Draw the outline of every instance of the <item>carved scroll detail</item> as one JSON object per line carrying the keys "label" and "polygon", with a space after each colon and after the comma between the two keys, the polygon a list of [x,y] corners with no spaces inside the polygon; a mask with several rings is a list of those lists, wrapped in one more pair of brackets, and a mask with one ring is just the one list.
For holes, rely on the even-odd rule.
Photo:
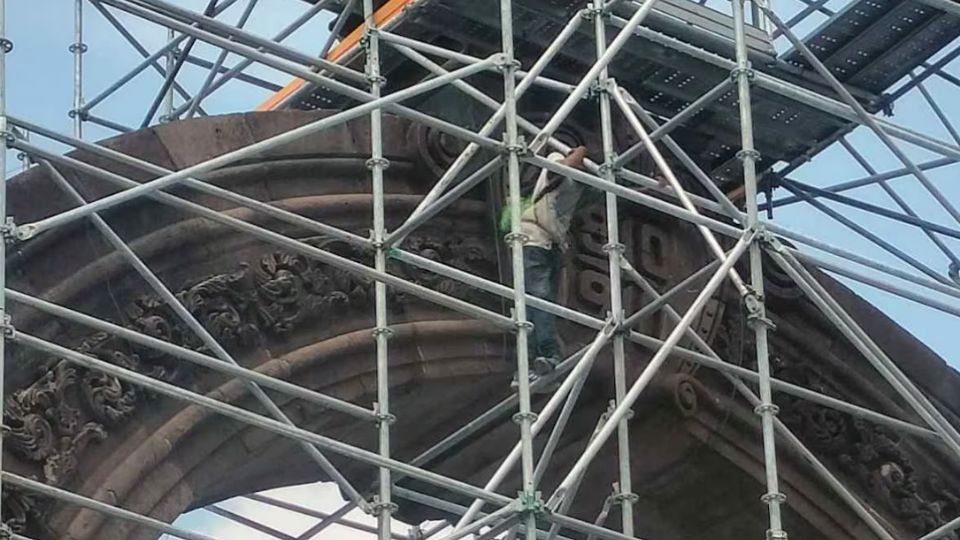
{"label": "carved scroll detail", "polygon": [[[280,338],[308,321],[342,317],[346,310],[369,313],[373,305],[373,282],[297,254],[276,252],[261,257],[255,265],[241,264],[236,271],[203,277],[176,294],[189,311],[227,350],[241,350],[258,344],[262,339]],[[109,432],[130,420],[142,402],[153,397],[149,392],[100,372],[77,367],[64,360],[54,359],[34,384],[11,393],[6,401],[4,422],[7,428],[4,434],[7,449],[28,462],[37,464],[45,483],[63,486],[72,480],[87,446],[107,439]],[[86,336],[74,350],[166,382],[189,386],[192,378],[191,364],[102,332]],[[202,342],[161,298],[143,295],[129,303],[123,327],[197,351],[206,351]],[[404,249],[480,275],[494,276],[495,257],[482,242],[451,235],[444,238],[410,237]],[[4,489],[3,496],[8,525],[21,532],[34,529],[44,521],[35,499]],[[472,293],[459,282],[392,263],[390,271],[449,295],[464,297]],[[371,263],[371,254],[345,244],[327,242],[321,247],[354,260]],[[391,290],[390,306],[401,311],[412,299]]]}

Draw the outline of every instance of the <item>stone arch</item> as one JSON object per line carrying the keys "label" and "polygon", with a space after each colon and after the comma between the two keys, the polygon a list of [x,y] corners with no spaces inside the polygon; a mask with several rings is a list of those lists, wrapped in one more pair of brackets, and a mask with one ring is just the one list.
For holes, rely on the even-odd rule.
{"label": "stone arch", "polygon": [[[18,438],[6,445],[5,463],[11,470],[164,520],[174,520],[181,512],[239,494],[323,477],[292,445],[190,406],[163,399],[16,348],[7,367],[8,418]],[[149,201],[128,204],[104,216],[244,365],[367,406],[373,399],[371,283]],[[692,538],[709,526],[717,539],[740,538],[764,529],[759,497],[761,468],[755,419],[714,374],[676,361],[637,407],[632,422],[633,465],[640,487],[638,534],[654,538]],[[490,326],[405,295],[393,295],[392,387],[398,423],[394,431],[396,455],[406,460],[505,396],[511,341]],[[359,120],[208,175],[207,181],[362,234],[370,220],[370,193],[365,166],[368,138],[366,123]],[[82,223],[20,245],[11,262],[11,287],[189,346],[198,346],[131,271]],[[894,441],[897,450],[842,471],[885,520],[906,533],[943,519],[952,510],[956,471],[937,450],[917,441]],[[786,293],[773,301],[781,328],[774,338],[784,376],[811,385],[810,370],[829,365],[830,373],[812,384],[898,415],[903,407],[877,389],[876,378],[843,365],[853,350],[827,329],[807,305]],[[159,126],[107,141],[106,145],[170,168],[181,168],[329,113],[274,112],[219,117]],[[503,280],[488,193],[479,188],[410,238],[406,248],[491,279]],[[16,327],[243,406],[257,409],[237,383],[15,306]],[[407,120],[385,118],[385,153],[390,160],[386,208],[392,226],[410,212],[435,179],[445,154],[441,139]],[[624,239],[641,270],[660,285],[675,283],[707,261],[693,230],[636,209],[625,210]],[[788,530],[809,539],[868,538],[872,537],[793,453],[783,452],[785,490],[789,494]],[[75,540],[153,540],[158,535],[90,512],[9,493],[4,516],[21,516],[30,534]],[[563,301],[584,311],[602,314],[605,265],[602,252],[602,215],[585,210],[578,218]],[[505,418],[431,464],[431,469],[480,485],[516,437],[514,426]],[[543,486],[548,490],[581,449],[612,394],[609,361],[600,360]],[[11,182],[11,209],[18,222],[28,222],[71,206],[39,169]],[[750,362],[749,348],[738,331],[737,298],[725,290],[699,326],[726,358]],[[284,408],[301,426],[371,449],[374,431],[342,415],[286,399]],[[365,254],[183,188],[177,194],[361,260]],[[615,479],[616,466],[602,459],[590,468],[591,485],[584,487],[573,514],[592,521]],[[391,270],[441,291],[503,310],[501,302],[449,280],[397,266]],[[914,353],[911,375],[925,380],[943,364],[897,328],[883,345]],[[891,444],[884,433],[846,421],[830,441],[844,448]],[[792,402],[797,429],[810,441],[835,419]],[[95,179],[66,172],[88,199],[108,194],[113,188]],[[357,486],[370,485],[372,470],[334,457]],[[887,481],[891,463],[922,485],[913,490]],[[145,175],[78,152],[73,156],[143,181]],[[50,400],[76,422],[64,422],[36,406],[38,397]],[[436,513],[407,503],[400,510],[413,521]],[[642,367],[649,351],[630,349],[632,374]],[[587,339],[589,332],[570,326],[563,332],[570,342]],[[670,328],[655,317],[641,328],[654,335]],[[868,311],[863,302],[834,285],[847,304]],[[701,517],[691,517],[688,505],[715,504]],[[881,314],[867,313],[863,316],[886,328]],[[946,409],[960,410],[951,398],[943,397]],[[640,304],[637,292],[628,290],[629,303]],[[434,493],[429,486],[410,482],[415,488]],[[692,298],[681,295],[678,308]],[[935,456],[920,464],[918,455]]]}

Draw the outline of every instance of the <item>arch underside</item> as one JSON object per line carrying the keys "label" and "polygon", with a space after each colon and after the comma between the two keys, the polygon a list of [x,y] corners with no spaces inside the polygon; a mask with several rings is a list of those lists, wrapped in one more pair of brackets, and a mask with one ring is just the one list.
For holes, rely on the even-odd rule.
{"label": "arch underside", "polygon": [[[16,347],[7,368],[6,468],[168,522],[183,512],[238,495],[326,478],[294,443],[205,411]],[[128,204],[103,216],[243,365],[366,407],[375,394],[372,283],[151,201]],[[635,409],[630,425],[638,536],[655,539],[743,539],[765,529],[759,429],[753,413],[715,372],[672,360]],[[509,395],[512,339],[491,326],[404,294],[391,292],[390,375],[395,457],[407,461]],[[960,514],[958,473],[940,449],[829,410],[778,395],[784,421],[892,528],[909,537]],[[12,260],[9,281],[12,288],[199,350],[197,340],[86,223],[27,242]],[[365,164],[369,139],[365,122],[353,122],[207,176],[207,181],[363,235],[369,227],[371,199]],[[851,349],[789,287],[772,276],[771,307],[779,329],[772,337],[777,377],[899,417],[911,418]],[[203,119],[161,126],[113,139],[107,145],[171,169],[181,168],[312,120],[325,113],[271,112]],[[16,327],[98,357],[260,412],[238,382],[14,305]],[[483,185],[409,237],[404,248],[490,279],[508,282],[495,235],[490,191]],[[430,130],[390,116],[385,122],[388,228],[403,222],[451,156]],[[646,277],[665,290],[709,261],[691,228],[631,207],[622,226],[628,256]],[[787,502],[786,529],[800,539],[872,538],[871,534],[793,451],[780,445]],[[80,540],[154,540],[158,533],[13,490],[4,494],[4,516],[14,516],[18,529],[35,537]],[[894,355],[952,418],[959,408],[956,377],[942,361],[864,302],[828,280],[828,285]],[[561,296],[564,304],[600,317],[605,311],[606,286],[602,212],[586,211],[577,218]],[[613,394],[612,363],[606,352],[597,362],[541,489],[548,494],[579,455]],[[509,414],[427,465],[429,469],[481,486],[518,437]],[[752,368],[752,345],[734,294],[722,291],[696,326],[725,360]],[[375,429],[350,417],[268,391],[299,426],[363,448],[376,449]],[[68,199],[37,169],[11,181],[11,206],[19,223],[69,208]],[[592,523],[617,478],[616,449],[609,445],[590,469],[570,513]],[[366,263],[369,254],[180,188],[174,193]],[[393,263],[390,271],[438,290],[508,314],[503,302],[453,281]],[[376,471],[341,455],[330,458],[361,489],[370,486]],[[113,191],[98,180],[63,171],[89,200]],[[567,323],[562,332],[568,353],[592,338],[590,332]],[[412,521],[440,516],[438,511],[401,500],[400,517]],[[461,503],[469,502],[421,482],[405,480],[399,485]],[[655,315],[637,329],[662,338],[671,327]],[[76,157],[140,180],[149,176],[78,153]],[[630,380],[642,369],[651,352],[630,348]],[[643,305],[638,291],[627,288],[628,310]],[[673,300],[678,310],[693,300],[690,292]],[[499,492],[513,494],[519,486],[508,482]],[[607,523],[620,521],[615,507]]]}

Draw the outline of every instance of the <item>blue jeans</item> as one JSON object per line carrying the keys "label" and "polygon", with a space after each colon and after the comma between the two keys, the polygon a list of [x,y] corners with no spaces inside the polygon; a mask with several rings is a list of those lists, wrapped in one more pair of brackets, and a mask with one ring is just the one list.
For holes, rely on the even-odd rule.
{"label": "blue jeans", "polygon": [[[524,246],[524,268],[526,293],[551,302],[556,301],[563,256],[556,247],[549,250],[534,246]],[[555,315],[533,308],[528,308],[528,320],[535,326],[528,338],[528,353],[531,360],[541,357],[557,361],[560,357],[560,350],[556,332]]]}

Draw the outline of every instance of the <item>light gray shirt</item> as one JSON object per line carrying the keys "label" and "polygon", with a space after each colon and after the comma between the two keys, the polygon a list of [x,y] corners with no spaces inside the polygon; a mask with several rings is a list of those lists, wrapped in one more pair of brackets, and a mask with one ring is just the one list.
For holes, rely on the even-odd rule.
{"label": "light gray shirt", "polygon": [[[549,173],[544,168],[539,176],[532,196],[536,202],[521,215],[521,232],[529,238],[526,245],[550,249],[555,245],[566,250],[566,237],[575,211],[584,190],[583,184],[566,177]],[[565,157],[561,154],[556,152],[550,154],[547,158],[553,161],[560,161]]]}

